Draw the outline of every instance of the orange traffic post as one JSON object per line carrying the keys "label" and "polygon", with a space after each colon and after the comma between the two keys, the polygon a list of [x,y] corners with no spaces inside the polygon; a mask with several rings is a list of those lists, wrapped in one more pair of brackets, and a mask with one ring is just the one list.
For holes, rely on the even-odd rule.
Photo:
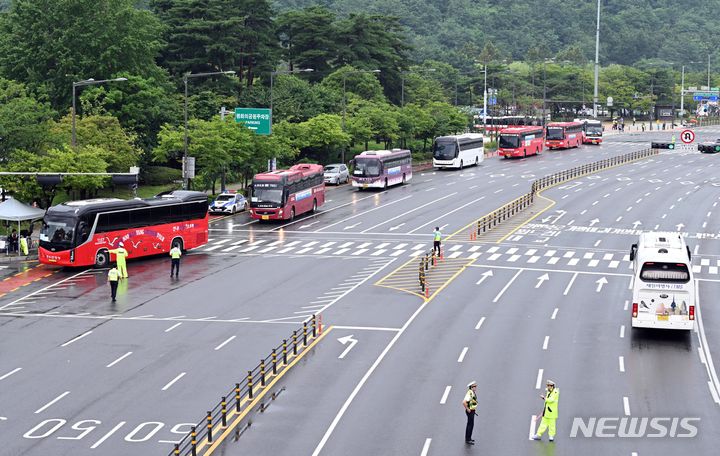
{"label": "orange traffic post", "polygon": [[430,290],[429,289],[429,285],[426,285],[425,290],[425,298],[428,299],[429,297]]}
{"label": "orange traffic post", "polygon": [[318,314],[318,335],[321,335],[322,333],[322,315],[320,314]]}

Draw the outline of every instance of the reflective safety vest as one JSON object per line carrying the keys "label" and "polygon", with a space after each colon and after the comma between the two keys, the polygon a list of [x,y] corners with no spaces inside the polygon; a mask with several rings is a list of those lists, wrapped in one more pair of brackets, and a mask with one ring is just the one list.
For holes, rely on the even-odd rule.
{"label": "reflective safety vest", "polygon": [[559,390],[556,386],[552,392],[548,392],[545,400],[543,417],[551,419],[557,419],[558,415],[559,394]]}
{"label": "reflective safety vest", "polygon": [[178,259],[180,258],[182,254],[181,250],[177,247],[173,247],[170,251],[169,253],[172,259]]}
{"label": "reflective safety vest", "polygon": [[117,269],[118,268],[111,268],[108,272],[108,280],[117,282],[118,281],[119,273]]}
{"label": "reflective safety vest", "polygon": [[467,402],[467,405],[470,410],[475,410],[477,407],[478,403],[476,394],[470,388],[466,394],[464,402]]}
{"label": "reflective safety vest", "polygon": [[434,234],[434,240],[436,241],[440,241],[441,239],[441,232],[439,231],[435,231]]}

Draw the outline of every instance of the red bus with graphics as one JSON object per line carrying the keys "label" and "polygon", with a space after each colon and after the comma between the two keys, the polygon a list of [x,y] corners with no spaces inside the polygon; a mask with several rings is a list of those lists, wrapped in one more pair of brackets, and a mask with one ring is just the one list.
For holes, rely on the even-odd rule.
{"label": "red bus with graphics", "polygon": [[500,131],[498,142],[498,154],[507,158],[514,157],[524,157],[541,153],[544,147],[544,131],[542,126],[523,126],[521,127],[514,127],[506,128]]}
{"label": "red bus with graphics", "polygon": [[253,219],[264,221],[273,220],[293,220],[296,216],[306,212],[313,212],[325,203],[324,169],[322,165],[314,164],[297,164],[286,170],[279,170],[255,175],[252,184],[252,195],[250,199],[250,214]]}
{"label": "red bus with graphics", "polygon": [[167,253],[176,245],[184,250],[195,248],[208,242],[208,207],[207,194],[200,192],[178,190],[159,195],[153,198],[125,200],[113,198],[92,199],[66,202],[49,208],[44,218],[40,234],[39,261],[45,264],[64,266],[86,266],[107,267],[112,259],[109,250],[115,249],[121,241],[130,258]]}
{"label": "red bus with graphics", "polygon": [[548,149],[580,147],[584,139],[584,134],[583,123],[579,122],[553,122],[546,125],[546,146]]}

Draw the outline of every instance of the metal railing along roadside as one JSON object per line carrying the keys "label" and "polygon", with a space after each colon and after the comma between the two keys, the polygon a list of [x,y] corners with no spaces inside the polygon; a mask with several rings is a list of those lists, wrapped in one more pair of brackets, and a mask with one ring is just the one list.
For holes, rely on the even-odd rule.
{"label": "metal railing along roadside", "polygon": [[[227,429],[229,420],[251,407],[255,406],[255,399],[271,385],[272,379],[280,374],[289,367],[290,361],[306,350],[310,342],[322,334],[322,323],[320,315],[313,315],[311,321],[303,323],[303,327],[294,331],[291,336],[278,346],[253,369],[248,371],[241,382],[235,384],[205,416],[180,442],[176,443],[173,450],[167,456],[197,456],[204,446],[213,444],[217,439],[219,434]],[[266,401],[274,401],[284,388],[274,391],[268,399],[263,398],[259,405],[259,411],[263,413],[269,405]]]}
{"label": "metal railing along roadside", "polygon": [[477,222],[475,233],[471,233],[471,240],[475,239],[477,235],[487,232],[516,214],[522,211],[533,204],[537,193],[552,186],[606,169],[658,154],[658,149],[645,149],[622,155],[608,158],[555,173],[533,181],[530,192],[523,195],[480,218]]}

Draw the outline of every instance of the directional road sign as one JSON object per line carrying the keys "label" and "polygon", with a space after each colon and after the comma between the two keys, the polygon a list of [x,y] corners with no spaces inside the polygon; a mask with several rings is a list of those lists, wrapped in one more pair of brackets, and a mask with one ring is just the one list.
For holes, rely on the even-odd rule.
{"label": "directional road sign", "polygon": [[691,144],[694,140],[695,139],[695,135],[693,131],[689,129],[688,129],[681,131],[680,137],[683,143],[687,144]]}
{"label": "directional road sign", "polygon": [[270,109],[242,108],[235,108],[235,121],[239,123],[244,123],[246,127],[252,130],[259,135],[271,135],[272,113]]}

